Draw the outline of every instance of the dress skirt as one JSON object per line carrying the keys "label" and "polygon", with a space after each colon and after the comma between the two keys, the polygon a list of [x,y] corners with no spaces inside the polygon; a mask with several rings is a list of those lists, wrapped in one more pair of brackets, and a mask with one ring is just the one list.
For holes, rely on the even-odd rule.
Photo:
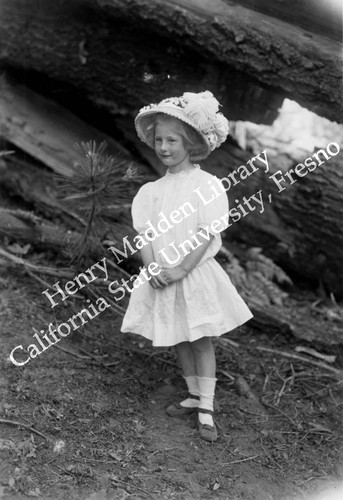
{"label": "dress skirt", "polygon": [[139,334],[152,341],[154,346],[173,346],[181,342],[188,341],[193,342],[205,336],[216,337],[232,330],[251,319],[253,315],[239,294],[226,273],[214,258],[210,257],[196,267],[182,280],[172,283],[164,288],[154,289],[146,281],[132,292],[129,305],[122,324],[121,331]]}

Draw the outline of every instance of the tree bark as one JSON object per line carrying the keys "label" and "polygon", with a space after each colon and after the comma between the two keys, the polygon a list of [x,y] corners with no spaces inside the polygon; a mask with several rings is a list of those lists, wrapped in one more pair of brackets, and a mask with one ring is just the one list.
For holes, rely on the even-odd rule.
{"label": "tree bark", "polygon": [[[245,74],[247,78],[252,77],[264,87],[276,89],[285,96],[297,101],[303,106],[327,118],[338,121],[342,121],[342,99],[341,95],[342,77],[341,65],[342,59],[342,52],[340,43],[301,29],[296,26],[245,8],[235,3],[225,3],[221,0],[173,0],[169,2],[141,0],[97,0],[101,6],[112,6],[116,14],[122,13],[128,19],[132,19],[133,23],[142,19],[148,22],[157,33],[167,32],[172,36],[198,51]],[[333,109],[334,102],[338,107],[337,111]]]}
{"label": "tree bark", "polygon": [[[271,164],[271,172],[267,173],[260,170],[227,191],[231,207],[239,206],[236,200],[240,202],[261,190],[265,202],[263,214],[258,206],[252,211],[247,210],[248,214],[230,227],[226,234],[251,245],[261,246],[269,256],[289,272],[319,285],[323,284],[327,293],[333,292],[336,298],[343,298],[343,235],[342,226],[343,188],[342,151],[336,156],[331,156],[321,164],[317,163],[316,169],[302,178],[294,175],[295,183],[285,182],[281,185],[286,189],[281,192],[270,176],[278,170],[278,164]],[[213,154],[206,163],[206,169],[220,178],[226,177],[241,164],[246,165],[249,155],[245,153],[243,163],[238,158],[229,163],[232,157],[232,148],[224,146],[217,156]],[[310,158],[314,153],[306,155]]]}
{"label": "tree bark", "polygon": [[[331,1],[323,2],[316,0],[287,0],[287,3],[283,0],[273,0],[273,3],[268,0],[233,0],[236,3],[250,9],[299,27],[309,32],[325,36],[339,42],[342,42],[342,3],[338,1],[337,2]],[[232,0],[223,0],[231,4]]]}
{"label": "tree bark", "polygon": [[59,253],[70,256],[68,251],[69,245],[73,245],[79,240],[79,235],[77,232],[67,231],[63,228],[55,224],[42,219],[33,217],[31,220],[25,216],[21,216],[19,211],[8,212],[0,209],[1,213],[0,220],[0,236],[5,236],[8,238],[25,243],[30,243],[36,246],[41,246],[52,249]]}
{"label": "tree bark", "polygon": [[108,144],[107,152],[113,156],[130,159],[130,155],[127,150],[112,138],[103,133],[81,120],[66,109],[25,87],[15,84],[7,79],[0,92],[0,135],[19,148],[49,167],[55,172],[62,175],[71,176],[73,172],[73,162],[80,160],[81,156],[74,145],[93,140],[100,144],[103,140]]}
{"label": "tree bark", "polygon": [[[72,230],[67,227],[47,220],[41,217],[37,217],[34,213],[21,210],[8,210],[0,208],[0,237],[6,237],[10,243],[14,242],[27,243],[31,244],[35,248],[41,248],[53,250],[55,253],[71,259],[72,255],[72,250],[79,244],[81,237],[80,230]],[[112,255],[108,248],[99,244],[99,241],[89,238],[88,243],[89,252],[86,257],[95,261],[107,257],[111,260]],[[138,254],[133,254],[123,261],[121,267],[128,273],[135,274],[142,263]],[[116,238],[111,243],[119,249],[122,248],[122,240],[128,234],[132,238],[134,234],[130,233],[130,228],[123,228],[117,231]],[[117,267],[119,266],[114,262]]]}
{"label": "tree bark", "polygon": [[234,4],[226,4],[219,0],[97,0],[76,0],[69,2],[62,0],[47,0],[39,3],[39,9],[32,9],[36,2],[24,0],[0,1],[0,63],[24,70],[32,86],[37,82],[38,73],[69,85],[98,105],[114,112],[122,112],[124,107],[134,111],[143,104],[157,101],[164,96],[177,95],[186,90],[198,91],[206,88],[213,91],[223,104],[223,111],[229,118],[269,123],[274,119],[283,97],[287,96],[314,111],[331,119],[341,120],[341,53],[339,43],[314,34],[305,33],[302,29]]}
{"label": "tree bark", "polygon": [[59,198],[59,194],[56,188],[52,173],[37,166],[28,160],[19,159],[16,155],[0,162],[0,186],[8,195],[17,197],[24,201],[36,213],[53,220],[59,219],[63,220],[70,229],[79,229],[84,226],[84,221],[75,213],[71,210],[65,207],[63,201]]}

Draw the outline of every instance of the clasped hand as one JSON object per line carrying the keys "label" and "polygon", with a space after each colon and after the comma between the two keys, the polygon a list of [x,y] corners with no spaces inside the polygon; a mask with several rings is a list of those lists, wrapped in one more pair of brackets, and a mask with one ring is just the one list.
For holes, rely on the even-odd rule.
{"label": "clasped hand", "polygon": [[186,276],[187,272],[180,266],[177,266],[173,268],[167,268],[161,267],[161,271],[158,275],[152,276],[149,283],[154,288],[161,288],[165,287],[174,282],[181,280]]}

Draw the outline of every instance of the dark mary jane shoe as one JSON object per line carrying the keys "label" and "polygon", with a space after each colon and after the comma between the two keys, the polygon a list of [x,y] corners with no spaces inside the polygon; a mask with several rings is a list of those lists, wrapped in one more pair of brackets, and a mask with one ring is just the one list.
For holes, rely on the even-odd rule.
{"label": "dark mary jane shoe", "polygon": [[[217,428],[216,428],[215,424],[212,426],[208,424],[201,424],[198,418],[198,425],[200,436],[203,439],[209,442],[213,442],[217,440],[218,438]],[[200,408],[197,409],[198,413],[207,413],[212,415],[213,417],[213,411],[208,410]]]}
{"label": "dark mary jane shoe", "polygon": [[[168,406],[165,410],[167,415],[173,417],[180,417],[191,414],[197,412],[198,408],[196,407],[185,407],[180,404],[181,403],[175,402],[174,403]],[[201,399],[197,396],[195,396],[190,394],[189,393],[188,398],[195,399],[199,401]]]}

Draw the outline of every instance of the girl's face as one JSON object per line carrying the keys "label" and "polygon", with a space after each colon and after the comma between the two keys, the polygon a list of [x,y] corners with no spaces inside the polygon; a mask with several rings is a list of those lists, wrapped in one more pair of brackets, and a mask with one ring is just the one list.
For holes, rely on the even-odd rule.
{"label": "girl's face", "polygon": [[170,168],[178,166],[182,167],[183,162],[185,161],[185,165],[189,165],[189,154],[185,147],[182,135],[177,131],[178,127],[172,121],[168,122],[157,122],[155,129],[155,137],[154,146],[157,157],[161,160],[164,165]]}

